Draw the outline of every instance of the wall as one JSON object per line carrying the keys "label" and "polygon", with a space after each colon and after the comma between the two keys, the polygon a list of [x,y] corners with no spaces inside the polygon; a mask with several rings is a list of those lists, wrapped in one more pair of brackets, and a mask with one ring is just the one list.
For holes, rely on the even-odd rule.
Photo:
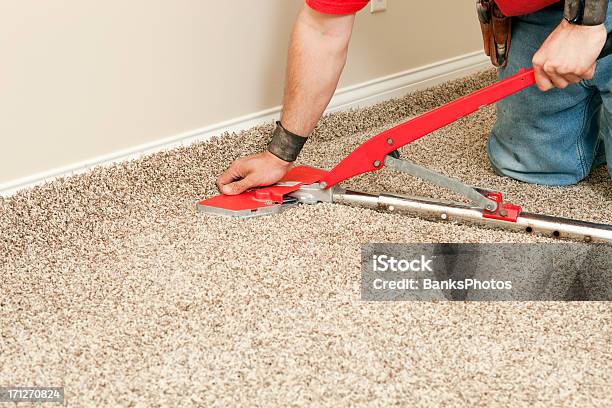
{"label": "wall", "polygon": [[[153,141],[278,105],[281,100],[287,44],[293,20],[303,0],[236,0],[224,2],[204,0],[46,0],[0,0],[0,166],[0,184],[34,174]],[[367,8],[358,17],[347,68],[340,83],[346,86],[478,50],[480,42],[473,1],[421,2],[406,0],[389,0],[389,11],[372,15]]]}

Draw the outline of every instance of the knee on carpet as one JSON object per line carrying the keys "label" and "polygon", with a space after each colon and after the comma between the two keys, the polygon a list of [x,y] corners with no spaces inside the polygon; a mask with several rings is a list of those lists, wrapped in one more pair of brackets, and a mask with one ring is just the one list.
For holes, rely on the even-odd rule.
{"label": "knee on carpet", "polygon": [[489,139],[487,146],[487,154],[493,170],[497,175],[532,184],[555,186],[564,186],[576,184],[588,175],[588,171],[585,171],[581,166],[571,165],[560,161],[550,160],[522,155],[518,152],[508,150],[491,148],[491,143]]}

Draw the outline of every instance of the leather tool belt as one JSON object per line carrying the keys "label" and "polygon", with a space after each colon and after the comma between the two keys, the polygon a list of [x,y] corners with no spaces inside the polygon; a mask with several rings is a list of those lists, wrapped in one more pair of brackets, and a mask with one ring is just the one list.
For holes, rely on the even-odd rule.
{"label": "leather tool belt", "polygon": [[489,56],[494,66],[498,67],[502,67],[506,65],[511,43],[511,17],[504,16],[493,0],[477,0],[477,9],[483,37],[484,50],[487,56]]}

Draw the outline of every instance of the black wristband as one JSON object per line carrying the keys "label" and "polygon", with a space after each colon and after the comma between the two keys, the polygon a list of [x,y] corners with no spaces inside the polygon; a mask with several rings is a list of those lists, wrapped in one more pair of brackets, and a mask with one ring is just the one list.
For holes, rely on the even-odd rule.
{"label": "black wristband", "polygon": [[268,151],[284,161],[291,162],[295,161],[307,140],[307,138],[299,136],[286,130],[278,120],[272,138],[268,146]]}
{"label": "black wristband", "polygon": [[577,25],[595,26],[603,24],[605,22],[607,14],[609,0],[565,0],[564,17],[569,23]]}

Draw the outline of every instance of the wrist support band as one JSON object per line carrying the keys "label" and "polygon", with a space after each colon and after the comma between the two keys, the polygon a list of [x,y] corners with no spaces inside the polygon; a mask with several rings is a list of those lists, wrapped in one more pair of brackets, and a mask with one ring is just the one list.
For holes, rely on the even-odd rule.
{"label": "wrist support band", "polygon": [[609,0],[565,0],[564,17],[570,24],[592,26],[603,24],[606,19]]}
{"label": "wrist support band", "polygon": [[291,162],[295,162],[307,139],[306,137],[302,137],[288,131],[283,127],[280,121],[277,121],[275,130],[274,130],[272,138],[268,146],[268,151],[284,161]]}

